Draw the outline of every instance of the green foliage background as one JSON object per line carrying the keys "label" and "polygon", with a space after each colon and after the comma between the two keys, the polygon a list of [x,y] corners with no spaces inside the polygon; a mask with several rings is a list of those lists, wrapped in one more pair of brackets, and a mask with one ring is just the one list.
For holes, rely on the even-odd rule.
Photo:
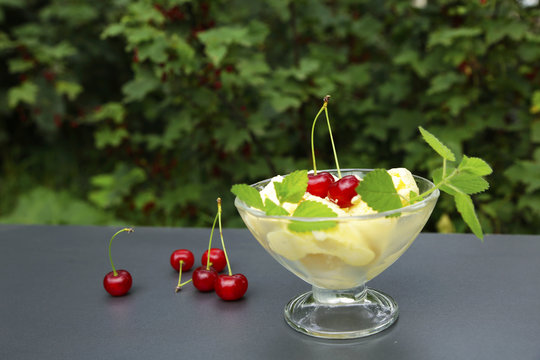
{"label": "green foliage background", "polygon": [[[251,182],[299,168],[311,168],[309,134],[312,120],[326,94],[332,94],[329,108],[342,167],[406,167],[421,175],[439,166],[440,159],[422,140],[416,128],[421,125],[439,137],[457,153],[483,157],[494,169],[489,192],[475,198],[480,218],[486,232],[536,233],[540,215],[540,27],[540,9],[523,8],[513,1],[428,1],[426,8],[413,8],[411,1],[345,0],[196,1],[182,0],[116,0],[91,2],[82,0],[0,0],[0,219],[4,222],[209,226],[215,212],[215,197],[223,196],[227,225],[241,226],[232,203],[231,184]],[[427,230],[464,231],[465,227],[453,207],[452,199],[442,196]],[[333,167],[333,157],[323,121],[316,134],[319,168]]]}

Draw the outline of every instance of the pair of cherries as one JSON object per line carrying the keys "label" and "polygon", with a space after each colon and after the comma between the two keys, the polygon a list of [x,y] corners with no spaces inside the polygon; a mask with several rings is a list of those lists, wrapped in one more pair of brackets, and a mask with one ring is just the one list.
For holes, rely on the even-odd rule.
{"label": "pair of cherries", "polygon": [[[213,247],[210,251],[210,256],[208,256],[208,250],[206,250],[201,259],[202,266],[196,268],[193,272],[191,280],[184,283],[179,282],[176,291],[178,292],[182,286],[191,281],[195,287],[202,292],[209,292],[215,290],[216,294],[222,299],[228,301],[237,300],[243,297],[247,290],[248,284],[247,278],[242,274],[218,274],[224,269],[227,264],[226,256],[223,250]],[[171,266],[177,271],[188,271],[193,267],[194,261],[194,257],[192,252],[186,249],[178,249],[171,254],[170,261]],[[210,258],[210,264],[207,263]]]}
{"label": "pair of cherries", "polygon": [[352,206],[351,199],[357,195],[356,188],[360,181],[353,175],[345,176],[335,182],[333,175],[327,172],[320,172],[316,175],[310,174],[308,176],[308,181],[307,192],[315,196],[323,198],[329,197],[328,198],[342,208],[346,208]]}

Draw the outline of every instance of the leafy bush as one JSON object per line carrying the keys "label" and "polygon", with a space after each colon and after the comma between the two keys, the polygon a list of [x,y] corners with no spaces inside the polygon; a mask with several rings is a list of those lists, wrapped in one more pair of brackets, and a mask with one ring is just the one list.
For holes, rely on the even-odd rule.
{"label": "leafy bush", "polygon": [[[69,199],[86,204],[75,208],[83,215],[56,221],[105,223],[101,214],[130,223],[175,226],[208,226],[215,208],[215,197],[222,195],[229,227],[241,224],[234,211],[229,187],[234,183],[254,181],[298,168],[310,168],[309,126],[325,94],[331,94],[330,111],[342,167],[406,167],[424,176],[439,161],[420,139],[417,129],[419,124],[437,135],[457,153],[483,157],[494,167],[490,191],[476,199],[480,218],[487,232],[535,233],[540,214],[540,85],[540,9],[524,8],[511,1],[428,1],[426,8],[414,8],[409,1],[344,0],[340,1],[290,0],[253,1],[119,0],[93,3],[75,0],[26,1],[0,0],[0,54],[2,81],[0,85],[0,142],[2,165],[0,214],[5,221],[51,222],[37,212],[32,219],[21,220],[7,214],[29,212],[45,188],[63,193],[57,197],[43,196],[47,203]],[[465,227],[453,209],[452,199],[442,197],[428,229],[446,231],[463,231]],[[321,125],[316,134],[319,168],[333,167],[333,159],[325,128]]]}

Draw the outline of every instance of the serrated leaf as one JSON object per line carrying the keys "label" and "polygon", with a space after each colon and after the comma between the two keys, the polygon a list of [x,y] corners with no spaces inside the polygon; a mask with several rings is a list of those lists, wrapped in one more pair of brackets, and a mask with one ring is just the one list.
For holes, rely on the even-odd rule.
{"label": "serrated leaf", "polygon": [[266,215],[273,216],[288,216],[289,214],[284,208],[276,204],[271,200],[270,199],[266,199],[264,205],[265,205],[265,209]]}
{"label": "serrated leaf", "polygon": [[465,173],[458,173],[458,174],[448,179],[448,185],[460,192],[471,195],[485,191],[489,188],[489,183],[481,177],[476,175]]}
{"label": "serrated leaf", "polygon": [[294,212],[292,216],[297,217],[337,217],[337,215],[331,208],[324,204],[320,202],[311,200],[307,200],[302,202],[301,202]]}
{"label": "serrated leaf", "polygon": [[464,155],[462,160],[458,167],[459,171],[466,172],[480,176],[485,176],[491,174],[493,170],[483,159],[475,157],[468,157]]}
{"label": "serrated leaf", "polygon": [[457,210],[461,215],[465,222],[477,237],[483,240],[483,233],[482,229],[475,212],[474,205],[470,196],[462,193],[457,193],[454,198]]}
{"label": "serrated leaf", "polygon": [[297,203],[301,200],[306,191],[308,182],[307,170],[297,170],[286,176],[281,183],[277,182],[274,182],[274,188],[275,188],[277,197],[281,204],[285,202]]}
{"label": "serrated leaf", "polygon": [[397,209],[402,207],[401,199],[396,190],[393,183],[392,178],[384,169],[376,169],[366,174],[355,190],[361,198],[365,202],[373,209],[379,212],[382,212]]}
{"label": "serrated leaf", "polygon": [[248,206],[253,207],[265,211],[265,208],[258,190],[250,186],[245,184],[237,184],[232,186],[231,191],[235,195]]}
{"label": "serrated leaf", "polygon": [[[326,205],[320,202],[308,200],[301,202],[292,215],[294,217],[311,217],[315,218],[319,217],[326,218],[337,217],[337,214]],[[289,230],[297,232],[307,232],[325,230],[330,229],[336,226],[338,222],[329,220],[331,221],[292,221],[288,226]]]}
{"label": "serrated leaf", "polygon": [[455,161],[455,156],[451,150],[445,145],[436,137],[432,134],[420,126],[419,129],[424,139],[439,155],[447,160],[451,161]]}

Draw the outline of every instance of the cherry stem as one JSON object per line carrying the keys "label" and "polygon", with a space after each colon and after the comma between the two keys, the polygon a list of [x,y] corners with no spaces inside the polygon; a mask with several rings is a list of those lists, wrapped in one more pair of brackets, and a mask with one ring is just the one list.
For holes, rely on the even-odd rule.
{"label": "cherry stem", "polygon": [[446,158],[443,158],[443,165],[442,178],[445,178],[446,176]]}
{"label": "cherry stem", "polygon": [[325,95],[325,102],[323,106],[325,113],[326,118],[330,137],[332,147],[336,165],[337,170],[338,174],[338,178],[342,179],[341,178],[341,173],[337,155],[333,138],[330,122],[327,107],[328,101],[330,97],[328,94],[326,97]]}
{"label": "cherry stem", "polygon": [[210,264],[211,266],[210,260],[211,246],[213,235],[214,230],[216,223],[218,219],[218,215],[217,213],[213,223],[211,231],[209,243],[207,255],[207,261],[206,270],[209,270]]}
{"label": "cherry stem", "polygon": [[135,231],[131,228],[123,228],[115,233],[110,240],[108,249],[108,253],[110,262],[113,272],[113,276],[118,276],[118,272],[116,270],[112,259],[111,252],[111,247],[113,239],[120,233],[126,231],[129,233],[133,232]]}
{"label": "cherry stem", "polygon": [[183,283],[181,283],[182,270],[183,262],[185,261],[181,260],[179,262],[180,267],[179,268],[179,277],[178,284],[175,291],[177,294],[181,289],[181,287],[188,283],[192,281],[192,279],[189,280]]}
{"label": "cherry stem", "polygon": [[311,146],[313,165],[314,175],[318,174],[317,173],[316,160],[315,156],[314,141],[314,135],[315,125],[318,118],[323,111],[326,107],[327,105],[327,101],[325,101],[323,105],[317,114],[314,120],[312,125],[311,138]]}
{"label": "cherry stem", "polygon": [[224,253],[228,269],[229,275],[231,277],[232,273],[228,257],[226,250],[223,236],[222,232],[221,215],[222,210],[221,207],[221,198],[217,198],[218,208],[218,217],[220,237],[221,238],[222,246]]}

